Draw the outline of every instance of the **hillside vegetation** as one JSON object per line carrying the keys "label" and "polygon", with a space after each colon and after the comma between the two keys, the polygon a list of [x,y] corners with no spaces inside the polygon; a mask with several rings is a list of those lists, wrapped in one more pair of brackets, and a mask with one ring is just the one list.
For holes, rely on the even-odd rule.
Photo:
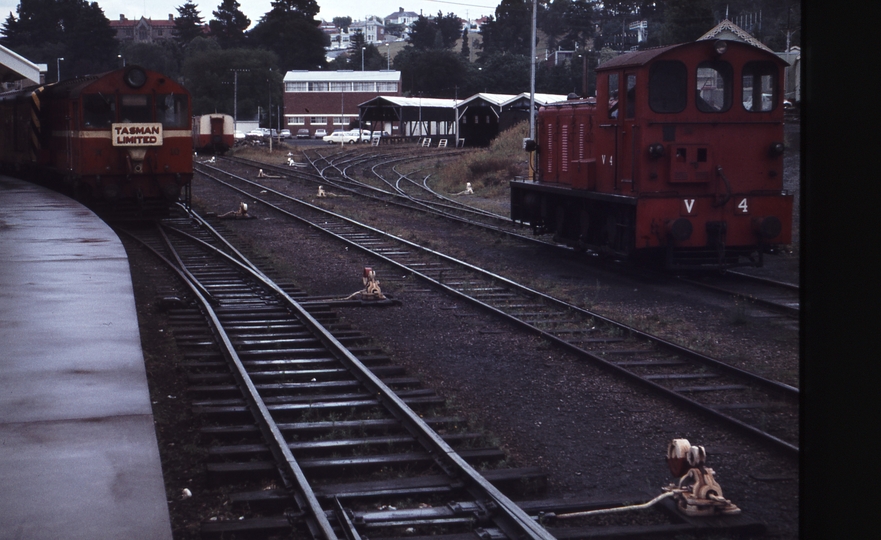
{"label": "hillside vegetation", "polygon": [[437,172],[433,174],[431,183],[436,190],[443,193],[452,194],[458,193],[465,189],[466,182],[470,182],[476,195],[487,197],[508,195],[508,182],[516,176],[524,177],[528,175],[528,164],[529,154],[523,150],[523,139],[527,137],[529,127],[527,122],[522,122],[499,134],[488,148],[474,150],[463,155],[458,155],[455,159],[439,163],[437,167]]}

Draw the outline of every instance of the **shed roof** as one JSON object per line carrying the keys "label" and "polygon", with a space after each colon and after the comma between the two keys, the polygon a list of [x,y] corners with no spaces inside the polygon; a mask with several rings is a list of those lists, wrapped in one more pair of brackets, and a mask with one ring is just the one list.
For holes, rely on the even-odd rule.
{"label": "shed roof", "polygon": [[770,52],[774,52],[749,33],[728,19],[724,19],[712,29],[696,40],[699,41],[713,39],[728,39],[746,42],[754,46]]}
{"label": "shed roof", "polygon": [[369,71],[307,71],[288,71],[284,78],[284,82],[377,82],[399,82],[401,79],[401,72],[393,70]]}
{"label": "shed roof", "polygon": [[[535,103],[539,105],[543,105],[568,100],[568,96],[555,94],[535,93],[534,95]],[[530,92],[524,92],[515,96],[502,103],[502,107],[506,107],[520,100],[525,99],[530,100]]]}
{"label": "shed roof", "polygon": [[407,107],[444,108],[455,109],[458,102],[453,99],[425,98],[415,97],[388,96],[379,96],[361,104],[360,106],[371,105],[381,105],[382,100],[394,106]]}

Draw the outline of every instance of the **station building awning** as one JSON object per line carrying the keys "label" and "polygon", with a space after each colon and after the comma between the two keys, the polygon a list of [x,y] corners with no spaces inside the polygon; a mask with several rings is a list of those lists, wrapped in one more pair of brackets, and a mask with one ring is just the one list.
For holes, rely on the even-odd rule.
{"label": "station building awning", "polygon": [[0,81],[5,83],[19,81],[28,81],[34,84],[41,84],[41,72],[46,72],[46,65],[35,64],[14,52],[0,45]]}

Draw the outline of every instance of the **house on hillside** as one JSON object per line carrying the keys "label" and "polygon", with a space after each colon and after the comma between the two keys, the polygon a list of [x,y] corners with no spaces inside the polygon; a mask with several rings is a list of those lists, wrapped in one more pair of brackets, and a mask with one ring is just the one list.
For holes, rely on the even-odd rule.
{"label": "house on hillside", "polygon": [[386,38],[386,29],[380,18],[375,16],[369,16],[366,20],[353,22],[349,27],[350,36],[359,31],[363,34],[365,44],[374,44],[383,42]]}
{"label": "house on hillside", "polygon": [[393,24],[398,24],[403,25],[407,28],[418,19],[420,15],[411,11],[404,11],[404,8],[399,8],[399,11],[386,16],[383,20],[384,24],[388,25]]}
{"label": "house on hillside", "polygon": [[109,20],[110,27],[116,32],[117,40],[123,45],[130,43],[154,43],[173,39],[174,35],[173,31],[175,27],[174,15],[169,14],[167,20],[153,20],[142,17],[138,20],[128,20],[125,16],[121,14],[118,20]]}

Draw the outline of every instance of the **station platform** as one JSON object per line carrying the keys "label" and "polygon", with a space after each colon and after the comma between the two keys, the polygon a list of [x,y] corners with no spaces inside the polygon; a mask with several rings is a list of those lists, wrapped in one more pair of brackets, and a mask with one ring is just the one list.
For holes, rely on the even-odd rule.
{"label": "station platform", "polygon": [[118,236],[89,210],[65,196],[17,179],[0,176],[0,539],[172,539],[172,534],[141,344],[128,259]]}

